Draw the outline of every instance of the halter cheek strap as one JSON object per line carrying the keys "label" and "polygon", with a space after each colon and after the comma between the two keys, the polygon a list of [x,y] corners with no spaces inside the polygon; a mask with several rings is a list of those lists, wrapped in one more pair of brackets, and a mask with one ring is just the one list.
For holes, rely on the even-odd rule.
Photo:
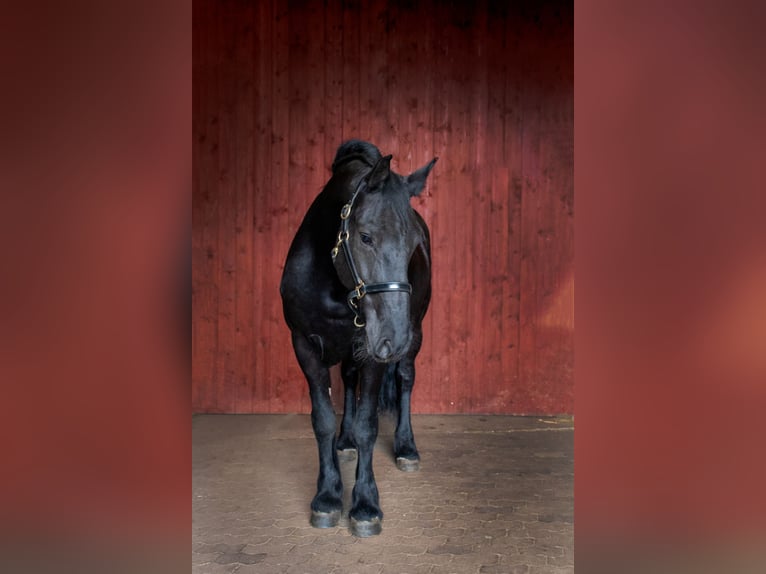
{"label": "halter cheek strap", "polygon": [[341,224],[336,243],[331,252],[334,261],[341,249],[342,249],[355,286],[347,295],[347,302],[354,315],[354,325],[362,328],[365,324],[359,313],[359,303],[366,294],[378,294],[392,292],[404,292],[408,294],[412,294],[412,287],[410,283],[398,282],[385,282],[366,284],[360,276],[352,255],[349,245],[349,220],[355,200],[362,189],[367,185],[366,178],[362,178],[349,202],[344,205],[341,211]]}

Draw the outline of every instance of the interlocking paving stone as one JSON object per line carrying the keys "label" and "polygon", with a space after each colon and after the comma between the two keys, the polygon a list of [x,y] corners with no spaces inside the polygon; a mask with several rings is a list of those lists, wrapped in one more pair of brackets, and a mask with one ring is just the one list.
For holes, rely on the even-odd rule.
{"label": "interlocking paving stone", "polygon": [[[413,416],[414,433],[421,455],[421,469],[413,474],[398,471],[391,451],[394,423],[382,417],[374,464],[384,517],[382,535],[361,540],[350,535],[345,514],[336,528],[314,529],[309,524],[309,505],[316,486],[317,459],[316,444],[308,415],[197,415],[193,417],[193,508],[192,574],[301,574],[341,573],[346,574],[493,574],[557,574],[574,572],[573,539],[573,421],[567,417],[453,416]],[[356,460],[341,462],[345,513],[350,505]]]}

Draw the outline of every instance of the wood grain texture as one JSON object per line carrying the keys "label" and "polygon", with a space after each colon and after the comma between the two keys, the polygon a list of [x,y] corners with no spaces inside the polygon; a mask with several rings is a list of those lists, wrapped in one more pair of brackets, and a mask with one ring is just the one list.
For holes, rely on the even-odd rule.
{"label": "wood grain texture", "polygon": [[[287,249],[304,213],[326,181],[336,148],[343,140],[355,137],[369,140],[394,157],[392,167],[405,175],[438,155],[426,192],[412,203],[427,221],[432,231],[434,288],[432,305],[424,325],[425,341],[418,359],[413,408],[417,413],[573,413],[574,348],[573,13],[571,4],[540,3],[535,6],[485,0],[470,2],[426,0],[321,2],[277,0],[254,2],[200,0],[194,4],[193,159],[193,330],[192,401],[195,412],[310,412],[310,401],[282,316],[278,287]],[[333,372],[333,399],[339,399],[339,377]]]}

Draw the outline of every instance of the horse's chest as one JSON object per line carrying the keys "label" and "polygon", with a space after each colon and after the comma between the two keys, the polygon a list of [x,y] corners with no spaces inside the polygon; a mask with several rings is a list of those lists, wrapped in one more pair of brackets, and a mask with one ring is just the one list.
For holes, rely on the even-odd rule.
{"label": "horse's chest", "polygon": [[354,335],[352,330],[345,328],[337,329],[316,329],[307,336],[309,340],[322,361],[330,366],[338,363],[348,355],[352,347]]}

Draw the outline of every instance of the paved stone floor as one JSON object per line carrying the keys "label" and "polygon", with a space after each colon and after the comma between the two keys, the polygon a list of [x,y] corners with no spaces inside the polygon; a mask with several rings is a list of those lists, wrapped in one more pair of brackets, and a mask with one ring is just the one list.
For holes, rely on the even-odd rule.
{"label": "paved stone floor", "polygon": [[[421,470],[411,473],[399,472],[392,457],[393,423],[383,417],[375,453],[374,466],[384,517],[381,535],[364,539],[351,536],[345,516],[336,528],[314,529],[309,524],[309,505],[316,486],[317,456],[309,415],[195,415],[193,419],[193,509],[192,572],[196,574],[238,573],[355,574],[527,573],[573,573],[573,419],[566,417],[450,416],[421,415],[413,417],[415,437],[421,456]],[[348,511],[356,461],[341,462],[345,493],[345,507]]]}

